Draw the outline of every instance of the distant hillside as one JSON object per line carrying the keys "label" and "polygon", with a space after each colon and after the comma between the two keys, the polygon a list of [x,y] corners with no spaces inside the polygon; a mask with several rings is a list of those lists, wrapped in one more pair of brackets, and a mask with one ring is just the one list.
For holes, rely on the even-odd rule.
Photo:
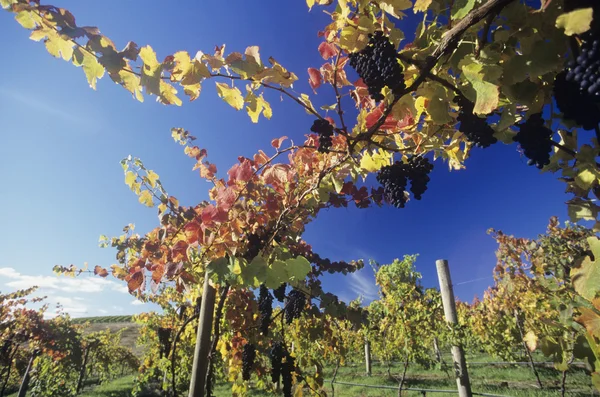
{"label": "distant hillside", "polygon": [[82,324],[86,322],[89,322],[93,324],[98,323],[131,323],[133,316],[131,315],[120,315],[116,316],[103,316],[89,317],[73,318],[73,322],[77,324]]}
{"label": "distant hillside", "polygon": [[109,329],[114,332],[124,329],[121,339],[121,345],[132,348],[135,354],[139,356],[143,353],[142,349],[136,346],[136,341],[139,335],[139,331],[140,325],[132,321],[133,317],[132,315],[121,315],[117,316],[108,316],[86,317],[73,319],[74,323],[83,324],[89,322],[90,325],[85,332],[94,332]]}

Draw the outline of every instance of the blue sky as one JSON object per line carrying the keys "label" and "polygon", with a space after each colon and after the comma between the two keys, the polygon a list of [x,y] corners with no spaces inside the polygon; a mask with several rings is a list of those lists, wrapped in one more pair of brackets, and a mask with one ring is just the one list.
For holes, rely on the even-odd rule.
{"label": "blue sky", "polygon": [[[82,71],[47,54],[43,44],[28,40],[28,32],[18,25],[9,13],[0,12],[0,50],[6,60],[0,64],[0,163],[2,222],[0,245],[0,291],[40,284],[52,303],[60,302],[75,316],[134,313],[152,309],[151,305],[137,305],[121,281],[84,277],[73,280],[55,277],[51,270],[54,265],[113,264],[115,251],[97,248],[99,234],[116,235],[130,222],[142,233],[157,225],[156,210],[144,208],[124,184],[120,160],[130,154],[141,158],[147,166],[159,174],[168,191],[188,206],[207,198],[207,185],[191,170],[192,164],[170,137],[170,127],[183,127],[198,137],[198,145],[208,150],[210,158],[223,174],[240,155],[251,156],[257,149],[269,147],[270,139],[284,135],[300,137],[309,131],[312,120],[295,103],[268,92],[274,113],[273,120],[252,124],[245,113],[235,111],[215,96],[214,82],[205,84],[199,100],[179,107],[166,107],[149,98],[141,104],[106,77],[99,82],[97,92],[89,88]],[[429,188],[422,201],[410,201],[406,208],[334,209],[323,212],[317,221],[309,225],[304,238],[322,255],[337,259],[374,259],[383,264],[406,254],[420,253],[417,265],[426,286],[437,286],[435,259],[449,259],[457,296],[468,301],[488,287],[495,262],[495,241],[485,233],[490,226],[518,236],[531,237],[544,232],[549,216],[556,215],[566,221],[564,185],[551,174],[543,174],[527,165],[514,146],[496,145],[488,149],[474,150],[465,170],[451,173],[441,161],[436,162]],[[316,33],[330,20],[317,7],[309,13],[304,1],[262,0],[260,8],[253,2],[235,2],[226,8],[219,2],[180,1],[176,6],[154,6],[138,1],[83,2],[72,0],[58,0],[54,5],[72,10],[79,25],[96,25],[121,48],[131,39],[141,46],[151,44],[160,59],[179,50],[212,52],[215,45],[227,44],[226,51],[242,51],[249,45],[259,45],[263,60],[271,56],[299,76],[296,91],[310,93],[306,70],[324,63],[316,50],[320,40]],[[323,286],[347,301],[362,293],[369,301],[377,295],[371,268],[367,265],[359,274],[345,276],[327,276]],[[324,86],[312,100],[319,105],[332,103],[331,94]],[[400,22],[409,35],[415,19]],[[462,282],[489,277],[469,284]]]}

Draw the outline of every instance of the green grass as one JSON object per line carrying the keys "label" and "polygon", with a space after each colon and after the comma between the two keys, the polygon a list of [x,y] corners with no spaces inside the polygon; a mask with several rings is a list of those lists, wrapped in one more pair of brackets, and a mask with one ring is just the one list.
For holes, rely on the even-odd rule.
{"label": "green grass", "polygon": [[104,385],[101,385],[78,396],[81,397],[130,397],[132,392],[134,375],[130,375],[122,378],[119,378],[111,382]]}

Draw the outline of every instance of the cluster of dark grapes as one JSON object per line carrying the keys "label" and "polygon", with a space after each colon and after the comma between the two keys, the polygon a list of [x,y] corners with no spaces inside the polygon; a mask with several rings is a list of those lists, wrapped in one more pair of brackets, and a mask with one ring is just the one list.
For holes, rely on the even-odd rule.
{"label": "cluster of dark grapes", "polygon": [[366,47],[357,53],[353,53],[349,55],[350,63],[351,67],[357,72],[367,86],[371,98],[376,101],[380,101],[385,97],[381,94],[381,90],[386,86],[390,88],[393,93],[397,93],[405,88],[404,78],[400,64],[398,63],[396,50],[387,37],[380,30],[369,36],[369,41]]}
{"label": "cluster of dark grapes", "polygon": [[171,328],[166,328],[160,327],[157,331],[160,347],[160,357],[166,357],[169,355],[170,351],[170,346],[171,332],[172,332]]}
{"label": "cluster of dark grapes", "polygon": [[287,299],[287,303],[285,307],[285,318],[288,325],[295,319],[300,317],[305,307],[306,303],[306,297],[304,293],[300,291],[296,290],[292,290],[288,295]]}
{"label": "cluster of dark grapes", "polygon": [[246,253],[244,254],[244,258],[249,261],[250,261],[256,257],[264,247],[267,241],[265,234],[260,235],[256,233],[250,233],[247,237],[247,244]]}
{"label": "cluster of dark grapes", "polygon": [[243,380],[247,381],[250,379],[252,367],[253,367],[256,357],[256,349],[254,345],[250,343],[244,345],[242,356],[242,374]]}
{"label": "cluster of dark grapes", "polygon": [[460,106],[459,114],[457,120],[460,122],[459,131],[463,133],[469,141],[474,143],[478,147],[485,148],[497,142],[497,138],[493,137],[494,131],[488,124],[486,118],[481,118],[474,114],[474,103],[463,96],[458,96],[453,99]]}
{"label": "cluster of dark grapes", "polygon": [[295,372],[295,365],[294,360],[288,352],[284,344],[279,341],[274,342],[270,351],[269,356],[271,363],[271,378],[273,383],[277,383],[281,377],[282,380],[284,396],[287,397],[292,397],[292,392],[293,372]]}
{"label": "cluster of dark grapes", "polygon": [[397,160],[393,165],[383,167],[379,172],[376,178],[383,188],[385,199],[392,205],[398,208],[404,208],[407,200],[405,193],[408,181],[411,180],[411,191],[416,199],[420,200],[423,194],[427,189],[427,184],[430,179],[429,174],[433,168],[433,164],[431,164],[427,158],[416,156],[409,157],[407,164]]}
{"label": "cluster of dark grapes", "polygon": [[285,298],[285,294],[287,285],[288,284],[284,283],[277,288],[273,290],[273,294],[276,299],[280,302],[283,302]]}
{"label": "cluster of dark grapes", "polygon": [[546,165],[550,163],[550,153],[552,149],[552,141],[551,139],[553,132],[544,125],[544,121],[541,112],[530,116],[525,123],[519,125],[519,131],[513,139],[514,141],[519,143],[523,150],[526,157],[529,158],[528,165],[534,165],[541,170]]}
{"label": "cluster of dark grapes", "polygon": [[273,298],[269,291],[267,287],[264,284],[260,286],[258,303],[260,316],[259,321],[260,321],[259,328],[264,336],[268,336],[268,329],[271,322],[272,306]]}
{"label": "cluster of dark grapes", "polygon": [[557,75],[554,84],[554,95],[559,109],[563,114],[564,118],[572,120],[584,129],[589,130],[595,128],[600,121],[600,80],[600,38],[598,33],[587,33],[582,37],[583,41],[577,58],[569,62],[565,70]]}
{"label": "cluster of dark grapes", "polygon": [[329,121],[322,119],[318,119],[313,122],[310,130],[318,134],[319,136],[319,144],[318,151],[321,153],[328,153],[332,145],[333,127]]}

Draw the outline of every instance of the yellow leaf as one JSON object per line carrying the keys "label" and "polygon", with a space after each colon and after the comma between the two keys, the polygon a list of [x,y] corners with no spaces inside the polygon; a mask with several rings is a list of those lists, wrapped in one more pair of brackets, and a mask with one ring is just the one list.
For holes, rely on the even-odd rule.
{"label": "yellow leaf", "polygon": [[37,25],[36,21],[39,19],[39,15],[34,12],[27,10],[19,12],[15,15],[15,20],[22,26],[27,29],[34,29]]}
{"label": "yellow leaf", "polygon": [[133,190],[133,185],[136,180],[136,174],[130,171],[128,171],[125,175],[125,182],[128,187]]}
{"label": "yellow leaf", "polygon": [[151,192],[147,190],[145,190],[140,194],[139,198],[139,202],[146,206],[150,207],[154,207],[153,197]]}
{"label": "yellow leaf", "polygon": [[589,170],[587,169],[583,169],[575,178],[575,183],[581,188],[586,190],[589,189],[596,180],[597,179],[595,174]]}
{"label": "yellow leaf", "polygon": [[380,170],[384,166],[386,166],[390,164],[391,153],[388,152],[381,149],[379,149],[374,153],[372,154],[368,152],[365,153],[361,159],[360,165],[362,169],[368,172],[374,172]]}
{"label": "yellow leaf", "polygon": [[565,31],[565,35],[570,36],[574,34],[580,34],[586,32],[590,29],[593,16],[593,8],[584,8],[575,10],[561,15],[556,19],[556,28],[563,28]]}
{"label": "yellow leaf", "polygon": [[89,84],[92,89],[96,89],[96,81],[104,76],[105,70],[103,66],[98,62],[97,58],[88,52],[84,51],[79,48],[75,48],[73,55],[73,63],[75,66],[82,67],[87,78]]}
{"label": "yellow leaf", "polygon": [[181,99],[176,96],[177,90],[170,84],[166,82],[161,80],[160,83],[160,94],[158,99],[160,103],[168,105],[172,104],[178,106],[182,105]]}
{"label": "yellow leaf", "polygon": [[315,0],[306,0],[308,8],[309,8],[309,12],[311,10],[315,3]]}
{"label": "yellow leaf", "polygon": [[314,114],[307,110],[310,109],[311,109],[316,112],[312,103],[308,95],[303,93],[304,94],[301,94],[299,98],[297,98],[309,109],[305,108],[306,113],[310,114]]}
{"label": "yellow leaf", "polygon": [[408,9],[412,7],[412,4],[410,0],[383,0],[379,2],[380,8],[384,11],[393,16],[399,19],[404,18],[405,14],[399,11]]}
{"label": "yellow leaf", "polygon": [[247,102],[246,110],[251,119],[253,123],[257,123],[259,118],[259,117],[262,112],[265,118],[270,119],[272,115],[272,112],[270,106],[264,99],[262,94],[258,97],[248,87],[248,93],[245,99],[246,104]]}
{"label": "yellow leaf", "polygon": [[523,339],[527,346],[530,351],[532,352],[536,350],[538,341],[538,338],[533,331],[529,331],[524,337]]}
{"label": "yellow leaf", "polygon": [[244,105],[244,100],[240,91],[238,88],[229,86],[225,83],[221,83],[217,82],[216,85],[218,94],[224,101],[237,110],[241,110]]}
{"label": "yellow leaf", "polygon": [[152,188],[156,187],[156,183],[159,178],[159,177],[154,171],[150,170],[147,173],[147,177]]}
{"label": "yellow leaf", "polygon": [[170,77],[172,81],[178,81],[184,88],[184,92],[189,96],[192,101],[198,98],[201,89],[200,82],[205,78],[210,77],[210,72],[204,63],[196,59],[190,59],[189,54],[185,51],[180,51],[174,54],[174,58],[175,66]]}
{"label": "yellow leaf", "polygon": [[421,12],[426,12],[432,2],[432,0],[416,0],[413,10],[414,10],[414,13]]}
{"label": "yellow leaf", "polygon": [[110,76],[114,81],[122,85],[126,89],[140,102],[144,102],[144,98],[142,92],[141,82],[141,78],[134,74],[123,70],[120,70],[118,74],[119,79],[115,79],[112,74]]}
{"label": "yellow leaf", "polygon": [[151,95],[161,96],[161,66],[157,59],[156,54],[149,45],[140,49],[139,55],[143,62],[140,84],[145,88],[147,93]]}
{"label": "yellow leaf", "polygon": [[50,28],[39,28],[31,32],[30,39],[37,41],[41,41],[43,38],[47,51],[56,58],[62,57],[66,61],[70,60],[73,54],[73,47],[74,43],[68,39],[64,39],[54,30]]}

